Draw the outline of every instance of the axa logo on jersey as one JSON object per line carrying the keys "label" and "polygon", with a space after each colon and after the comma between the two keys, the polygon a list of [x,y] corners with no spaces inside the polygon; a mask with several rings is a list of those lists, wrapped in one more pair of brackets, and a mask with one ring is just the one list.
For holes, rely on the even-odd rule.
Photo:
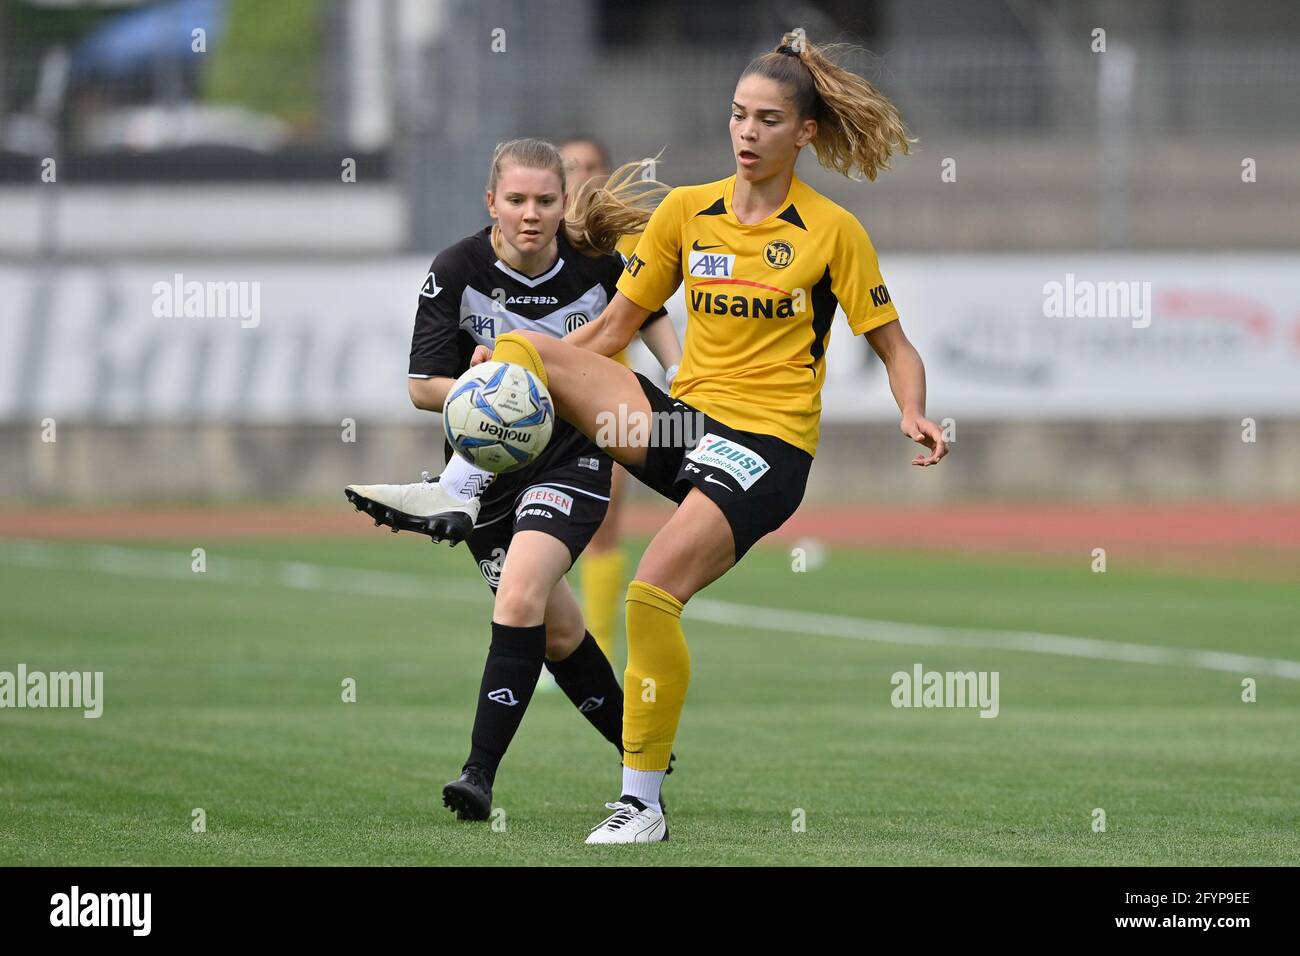
{"label": "axa logo on jersey", "polygon": [[688,267],[688,274],[695,277],[720,278],[729,278],[733,275],[735,255],[727,253],[699,252],[692,251],[689,256]]}

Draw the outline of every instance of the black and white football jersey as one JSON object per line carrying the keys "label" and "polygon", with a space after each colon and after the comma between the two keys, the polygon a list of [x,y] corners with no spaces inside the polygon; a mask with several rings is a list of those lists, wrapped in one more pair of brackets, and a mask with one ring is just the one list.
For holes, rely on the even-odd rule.
{"label": "black and white football jersey", "polygon": [[[582,254],[570,245],[562,229],[557,236],[558,258],[552,267],[536,278],[517,272],[497,257],[492,247],[490,226],[446,248],[434,260],[420,293],[410,355],[409,373],[410,378],[457,377],[467,370],[476,344],[494,348],[496,337],[509,331],[534,330],[560,338],[598,317],[613,297],[625,263],[619,254],[594,257]],[[601,455],[593,442],[564,420],[556,419],[550,442],[536,461],[517,471],[501,475],[488,490],[488,498],[495,500],[534,481],[550,467],[571,462],[575,457]],[[647,319],[647,323],[661,319],[667,313],[662,309]]]}

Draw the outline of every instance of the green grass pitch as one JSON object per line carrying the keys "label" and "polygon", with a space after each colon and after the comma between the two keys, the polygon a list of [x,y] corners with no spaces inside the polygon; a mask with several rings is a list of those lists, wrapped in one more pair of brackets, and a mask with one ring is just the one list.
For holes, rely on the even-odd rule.
{"label": "green grass pitch", "polygon": [[[945,644],[915,645],[764,628],[764,607],[958,628],[1004,629],[1297,660],[1300,591],[1287,584],[1117,569],[1093,575],[1087,558],[1050,560],[832,550],[823,566],[795,574],[786,549],[762,546],[702,596],[737,606],[734,620],[686,620],[694,674],[667,786],[673,840],[649,847],[585,847],[582,840],[618,792],[618,758],[557,690],[537,695],[496,782],[504,829],[458,822],[441,806],[440,791],[465,756],[488,629],[490,598],[467,553],[376,531],[372,540],[210,542],[205,574],[191,572],[191,542],[124,544],[119,552],[85,545],[0,543],[0,670],[103,670],[106,703],[100,720],[67,710],[0,709],[0,864],[236,864],[1293,864],[1300,856],[1300,679]],[[889,676],[920,662],[928,670],[999,671],[1000,716],[982,720],[974,710],[894,709]],[[1242,677],[1258,678],[1258,702],[1242,702]],[[343,679],[356,680],[356,703],[342,701]],[[206,833],[190,828],[195,808],[206,813]],[[1106,811],[1106,832],[1093,830],[1094,807]]]}

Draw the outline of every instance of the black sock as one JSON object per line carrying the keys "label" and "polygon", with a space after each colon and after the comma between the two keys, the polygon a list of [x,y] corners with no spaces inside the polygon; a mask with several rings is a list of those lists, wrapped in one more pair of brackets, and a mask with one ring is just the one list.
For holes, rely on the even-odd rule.
{"label": "black sock", "polygon": [[559,661],[546,660],[546,664],[559,686],[579,710],[604,737],[622,752],[623,706],[623,693],[610,663],[591,634],[587,632],[578,647],[567,657]]}
{"label": "black sock", "polygon": [[483,674],[472,736],[472,749],[466,764],[480,764],[493,778],[519,726],[533,694],[545,658],[546,626],[514,627],[493,622],[491,643]]}

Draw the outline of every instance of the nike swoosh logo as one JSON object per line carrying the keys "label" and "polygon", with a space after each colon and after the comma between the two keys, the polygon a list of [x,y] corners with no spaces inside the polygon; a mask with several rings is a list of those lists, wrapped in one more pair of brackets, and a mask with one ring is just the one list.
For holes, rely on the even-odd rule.
{"label": "nike swoosh logo", "polygon": [[720,248],[725,244],[717,244],[706,246],[701,246],[698,240],[693,242],[692,249],[694,251],[703,251],[715,248]]}
{"label": "nike swoosh logo", "polygon": [[710,475],[705,475],[704,478],[706,482],[718,484],[729,491],[734,490],[723,482]]}

